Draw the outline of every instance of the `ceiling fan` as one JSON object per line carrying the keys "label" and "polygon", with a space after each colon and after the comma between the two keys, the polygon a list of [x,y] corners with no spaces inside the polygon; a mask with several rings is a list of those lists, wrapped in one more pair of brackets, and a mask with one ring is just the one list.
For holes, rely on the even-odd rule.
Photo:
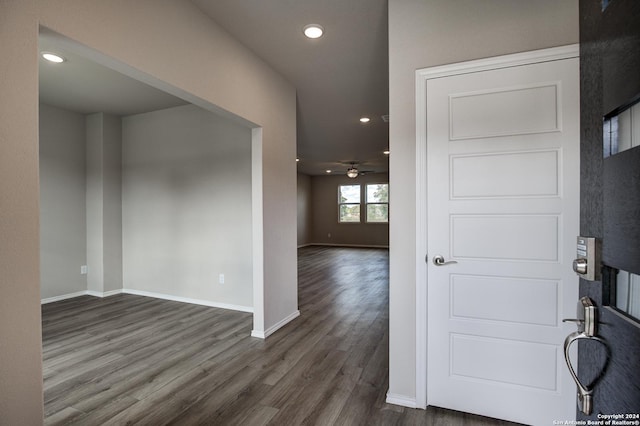
{"label": "ceiling fan", "polygon": [[351,162],[349,163],[350,167],[347,169],[346,174],[349,178],[355,178],[360,175],[364,175],[368,173],[372,173],[375,171],[371,170],[359,170],[358,167],[358,163],[356,162]]}

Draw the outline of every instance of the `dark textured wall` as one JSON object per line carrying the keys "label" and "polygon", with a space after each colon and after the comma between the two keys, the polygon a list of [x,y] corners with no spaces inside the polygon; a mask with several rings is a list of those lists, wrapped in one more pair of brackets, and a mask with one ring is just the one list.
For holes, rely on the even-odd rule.
{"label": "dark textured wall", "polygon": [[[603,183],[603,147],[602,128],[603,116],[633,101],[640,93],[640,0],[612,0],[603,12],[601,0],[580,0],[581,110],[581,234],[603,238],[603,246],[610,244],[604,234],[603,226],[607,208],[604,203]],[[603,307],[603,302],[608,303],[608,289],[600,282],[580,281],[580,296],[590,296],[599,306],[600,322],[599,333],[608,343],[609,351],[596,342],[581,342],[579,348],[579,375],[583,381],[594,386],[594,413],[588,417],[578,412],[578,419],[598,419],[597,414],[640,413],[640,327],[632,321],[617,314],[610,308]]]}
{"label": "dark textured wall", "polygon": [[607,242],[602,255],[602,260],[605,265],[636,274],[640,275],[640,244],[636,243],[640,240],[640,145],[636,147],[605,158],[603,173],[603,203],[606,213],[603,218],[603,235]]}

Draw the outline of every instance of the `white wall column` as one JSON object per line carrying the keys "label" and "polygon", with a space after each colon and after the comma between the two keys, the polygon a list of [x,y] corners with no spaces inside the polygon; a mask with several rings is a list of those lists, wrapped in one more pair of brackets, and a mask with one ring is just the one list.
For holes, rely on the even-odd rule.
{"label": "white wall column", "polygon": [[100,296],[106,293],[122,289],[122,220],[121,181],[121,142],[122,136],[121,121],[119,117],[101,113],[86,116],[87,170],[86,194],[87,234],[87,263],[88,267],[87,284],[88,291]]}

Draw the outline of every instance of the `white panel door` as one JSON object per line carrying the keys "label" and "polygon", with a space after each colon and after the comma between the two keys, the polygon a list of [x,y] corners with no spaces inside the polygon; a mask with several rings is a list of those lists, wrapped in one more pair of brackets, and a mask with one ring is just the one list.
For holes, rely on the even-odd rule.
{"label": "white panel door", "polygon": [[[577,57],[429,79],[426,83],[427,247],[428,253],[427,404],[530,424],[550,425],[553,420],[575,419],[576,391],[564,364],[562,345],[565,336],[575,329],[575,325],[563,325],[562,317],[574,318],[578,295],[578,280],[571,268],[579,222],[579,70]],[[453,263],[438,266],[432,261],[436,254]]]}

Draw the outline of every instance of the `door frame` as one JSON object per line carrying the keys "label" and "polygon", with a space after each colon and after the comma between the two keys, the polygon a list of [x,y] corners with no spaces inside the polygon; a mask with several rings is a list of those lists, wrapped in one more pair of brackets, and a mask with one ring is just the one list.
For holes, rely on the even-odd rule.
{"label": "door frame", "polygon": [[427,272],[427,240],[428,236],[427,221],[428,196],[427,189],[427,125],[426,118],[427,84],[428,80],[458,75],[545,62],[579,57],[579,44],[573,44],[558,47],[500,56],[420,69],[416,71],[416,145],[415,150],[416,166],[416,263],[416,367],[416,407],[426,409],[428,400],[427,389],[427,339],[428,323],[427,300],[428,277]]}

